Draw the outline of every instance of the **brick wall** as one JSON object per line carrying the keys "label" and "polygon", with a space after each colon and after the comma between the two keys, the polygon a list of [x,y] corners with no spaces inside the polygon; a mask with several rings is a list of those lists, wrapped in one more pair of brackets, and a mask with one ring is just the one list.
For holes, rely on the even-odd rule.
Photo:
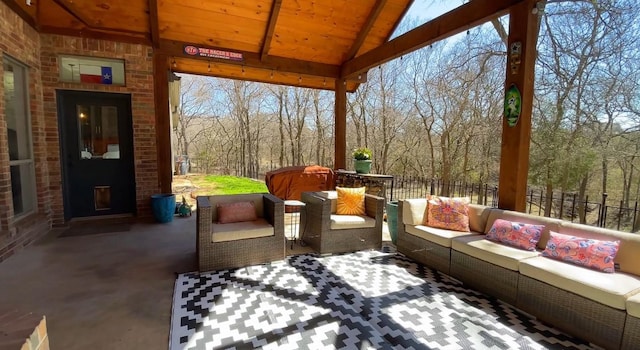
{"label": "brick wall", "polygon": [[[28,245],[49,231],[53,214],[49,200],[51,196],[49,188],[50,179],[47,164],[46,126],[43,113],[42,85],[40,59],[40,37],[38,33],[15,14],[2,2],[0,2],[0,54],[12,57],[28,67],[29,97],[32,126],[33,148],[35,170],[37,201],[37,213],[20,218],[15,220],[13,210],[7,134],[7,125],[4,112],[0,113],[0,261],[4,260],[15,252]],[[4,111],[4,87],[0,82],[0,111]],[[0,78],[4,75],[2,64],[0,66]]]}
{"label": "brick wall", "polygon": [[[151,47],[142,45],[57,35],[42,34],[41,39],[41,53],[44,107],[44,114],[47,125],[46,138],[49,146],[47,155],[50,180],[51,178],[50,190],[53,195],[51,202],[53,210],[53,225],[63,224],[62,181],[59,154],[59,141],[56,96],[56,89],[69,89],[123,93],[130,93],[132,97],[132,106],[137,213],[138,217],[147,217],[151,216],[149,195],[159,192],[157,170],[153,77],[153,59]],[[73,83],[64,83],[59,81],[59,55],[73,55],[125,59],[126,86],[119,86]]]}
{"label": "brick wall", "polygon": [[[64,218],[56,94],[56,89],[71,89],[132,94],[132,105],[137,217],[151,217],[150,195],[159,191],[157,171],[156,133],[155,126],[152,48],[142,45],[38,33],[0,1],[0,54],[8,55],[28,66],[30,108],[32,124],[34,161],[36,174],[37,213],[15,220],[13,214],[6,120],[4,114],[0,112],[0,262],[47,233],[52,226],[64,225]],[[126,71],[126,86],[116,86],[59,82],[58,56],[63,54],[124,59]],[[4,110],[4,96],[2,84],[0,84],[0,111]],[[4,74],[0,64],[0,77]]]}

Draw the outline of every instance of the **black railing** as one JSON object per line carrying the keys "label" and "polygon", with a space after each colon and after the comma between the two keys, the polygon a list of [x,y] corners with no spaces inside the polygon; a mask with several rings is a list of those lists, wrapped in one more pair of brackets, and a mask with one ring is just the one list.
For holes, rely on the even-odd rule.
{"label": "black railing", "polygon": [[[549,199],[543,189],[528,188],[526,211],[530,214],[558,218],[569,221],[618,230],[634,232],[640,231],[640,209],[637,201],[628,206],[621,200],[618,205],[607,205],[608,197],[606,193],[597,202],[587,196],[581,201],[578,194],[570,192],[553,192]],[[429,195],[452,196],[469,196],[472,203],[494,207],[498,207],[498,186],[494,184],[480,183],[473,183],[458,181],[448,182],[441,179],[433,179],[417,176],[409,176],[395,175],[392,186],[386,186],[386,198],[391,198],[391,192],[394,200],[425,197]],[[221,169],[200,159],[192,158],[190,171],[204,173],[216,173],[233,175],[235,171],[228,169]],[[264,174],[260,174],[257,179],[264,180]]]}
{"label": "black railing", "polygon": [[[578,222],[589,225],[625,231],[636,232],[640,231],[640,221],[638,217],[640,209],[637,201],[627,207],[622,200],[616,205],[607,205],[608,195],[604,194],[600,201],[593,201],[587,196],[580,200],[578,194],[567,192],[553,192],[549,199],[545,190],[529,188],[527,198],[527,212],[534,215],[554,217],[573,222]],[[447,182],[437,179],[431,179],[415,176],[394,176],[393,196],[395,200],[424,197],[427,195],[470,196],[471,202],[494,207],[498,207],[498,189],[497,185],[477,183],[468,183],[459,181]],[[387,188],[388,196],[392,188]]]}

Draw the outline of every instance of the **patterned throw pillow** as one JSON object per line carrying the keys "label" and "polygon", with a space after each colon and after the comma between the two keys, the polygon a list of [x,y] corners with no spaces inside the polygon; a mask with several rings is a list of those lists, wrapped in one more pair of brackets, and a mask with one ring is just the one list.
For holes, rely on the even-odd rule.
{"label": "patterned throw pillow", "polygon": [[459,197],[453,198],[433,196],[427,196],[427,205],[425,210],[425,214],[423,218],[423,224],[427,226],[465,232],[470,232],[468,212],[468,206],[471,200],[467,197]]}
{"label": "patterned throw pillow", "polygon": [[337,197],[337,205],[336,214],[341,215],[366,215],[365,206],[365,187],[353,188],[346,188],[336,187]]}
{"label": "patterned throw pillow", "polygon": [[222,224],[229,223],[251,221],[257,220],[256,210],[254,202],[249,201],[247,202],[221,203],[217,204],[217,213],[218,223]]}
{"label": "patterned throw pillow", "polygon": [[542,256],[564,261],[604,272],[611,273],[615,272],[614,265],[614,259],[618,251],[620,241],[604,241],[584,238],[561,234],[551,231],[550,238],[546,245],[546,249],[542,252]]}
{"label": "patterned throw pillow", "polygon": [[493,224],[490,230],[485,237],[486,239],[529,251],[535,251],[537,244],[541,237],[542,230],[544,229],[544,225],[525,224],[517,222],[513,222],[501,219],[496,219]]}

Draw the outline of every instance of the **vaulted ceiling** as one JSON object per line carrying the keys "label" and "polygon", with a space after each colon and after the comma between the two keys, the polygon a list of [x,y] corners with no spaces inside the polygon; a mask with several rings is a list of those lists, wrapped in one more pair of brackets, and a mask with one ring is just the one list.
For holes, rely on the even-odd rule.
{"label": "vaulted ceiling", "polygon": [[165,54],[173,71],[195,74],[314,88],[334,90],[336,82],[345,79],[348,91],[354,91],[366,78],[367,69],[503,14],[512,6],[523,0],[473,0],[402,36],[388,41],[414,0],[119,0],[2,0],[40,32],[79,36],[152,45],[157,53]]}

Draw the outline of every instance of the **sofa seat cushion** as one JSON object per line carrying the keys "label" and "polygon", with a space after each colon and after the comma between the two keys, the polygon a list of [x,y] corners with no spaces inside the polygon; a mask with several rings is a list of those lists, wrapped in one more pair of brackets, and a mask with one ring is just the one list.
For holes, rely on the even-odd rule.
{"label": "sofa seat cushion", "polygon": [[640,289],[636,294],[627,299],[626,303],[626,307],[628,315],[638,318],[640,318]]}
{"label": "sofa seat cushion", "polygon": [[625,311],[627,298],[637,292],[640,288],[640,277],[623,273],[606,273],[540,256],[522,261],[520,265],[520,273],[537,280],[611,307]]}
{"label": "sofa seat cushion", "polygon": [[238,222],[234,223],[222,224],[213,223],[211,227],[212,237],[212,242],[216,243],[221,242],[238,240],[271,236],[275,235],[273,226],[268,223],[269,222],[262,218],[252,221]]}
{"label": "sofa seat cushion", "polygon": [[405,225],[405,231],[409,234],[419,237],[423,239],[442,246],[450,248],[452,239],[458,237],[476,235],[480,233],[468,232],[456,231],[444,229],[421,225]]}
{"label": "sofa seat cushion", "polygon": [[334,214],[330,216],[330,228],[333,230],[348,229],[367,228],[371,228],[376,226],[376,219],[367,216],[351,215],[340,215]]}
{"label": "sofa seat cushion", "polygon": [[518,271],[518,266],[521,261],[538,256],[540,254],[535,251],[528,251],[487,240],[484,235],[475,235],[473,236],[459,237],[452,240],[452,249],[473,257],[510,270]]}

